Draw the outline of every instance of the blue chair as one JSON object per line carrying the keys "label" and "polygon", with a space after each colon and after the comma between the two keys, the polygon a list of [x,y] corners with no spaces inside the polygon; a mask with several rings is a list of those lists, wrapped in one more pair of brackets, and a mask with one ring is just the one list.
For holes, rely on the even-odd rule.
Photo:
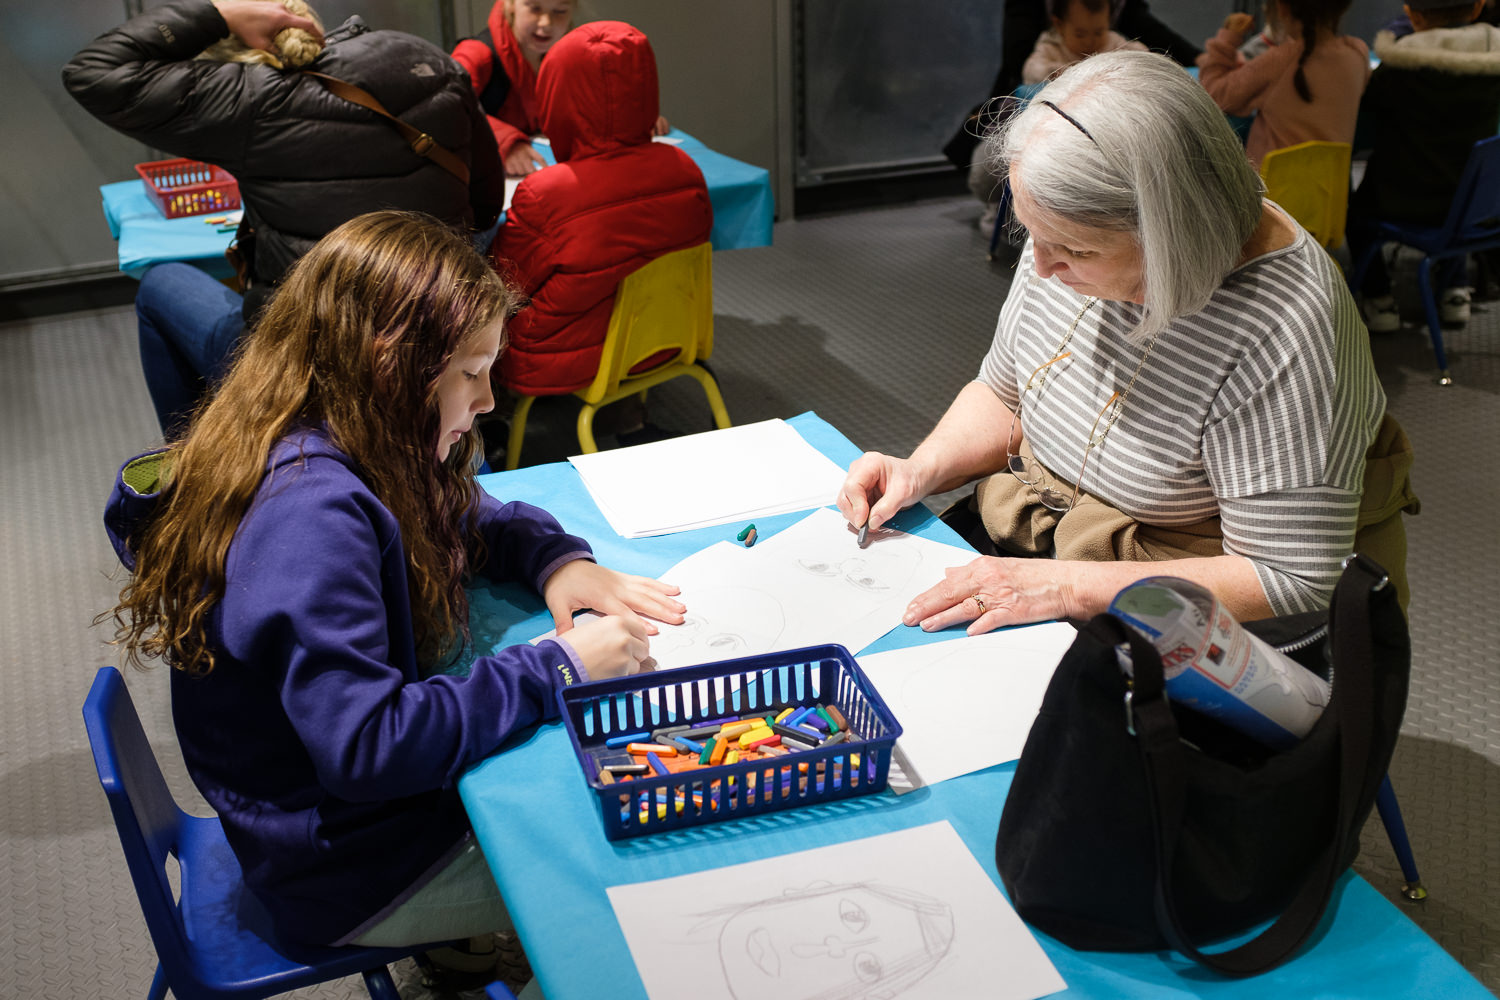
{"label": "blue chair", "polygon": [[1470,154],[1444,224],[1437,226],[1418,226],[1395,222],[1378,222],[1375,238],[1355,263],[1352,289],[1359,290],[1368,266],[1387,241],[1413,247],[1424,255],[1418,270],[1419,285],[1431,340],[1440,374],[1438,385],[1451,385],[1452,381],[1443,344],[1439,311],[1431,273],[1434,262],[1458,260],[1468,254],[1500,246],[1500,135],[1477,141]]}
{"label": "blue chair", "polygon": [[[177,1000],[205,1000],[234,997],[254,1000],[360,973],[373,1000],[400,1000],[386,964],[425,950],[428,946],[391,949],[359,947],[300,949],[294,958],[244,924],[240,915],[240,899],[245,890],[240,867],[229,847],[218,819],[189,816],[180,809],[169,791],[120,673],[115,667],[100,668],[82,709],[99,779],[104,789],[159,962],[148,998],[162,1000],[169,988]],[[176,899],[166,871],[168,854],[176,857],[182,894]]]}

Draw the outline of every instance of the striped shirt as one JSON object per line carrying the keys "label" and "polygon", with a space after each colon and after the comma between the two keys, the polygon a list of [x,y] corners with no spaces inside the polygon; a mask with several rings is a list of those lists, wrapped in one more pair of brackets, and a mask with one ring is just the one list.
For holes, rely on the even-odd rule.
{"label": "striped shirt", "polygon": [[[1167,326],[1147,354],[1147,342],[1128,337],[1143,313],[1134,303],[1099,300],[1083,314],[1068,345],[1071,356],[1049,366],[1025,393],[1021,423],[1038,460],[1070,486],[1082,467],[1094,422],[1113,392],[1123,392],[1145,359],[1111,429],[1089,452],[1081,488],[1143,523],[1175,527],[1221,516],[1225,551],[1251,559],[1271,609],[1280,615],[1327,606],[1344,556],[1351,552],[1363,482],[1364,456],[1384,412],[1386,400],[1372,363],[1366,330],[1334,261],[1300,229],[1293,244],[1253,259],[1232,272],[1204,309]],[[1055,280],[1037,277],[1028,241],[978,378],[1014,410],[1023,387],[1036,369],[1056,355],[1059,343],[1088,300]]]}

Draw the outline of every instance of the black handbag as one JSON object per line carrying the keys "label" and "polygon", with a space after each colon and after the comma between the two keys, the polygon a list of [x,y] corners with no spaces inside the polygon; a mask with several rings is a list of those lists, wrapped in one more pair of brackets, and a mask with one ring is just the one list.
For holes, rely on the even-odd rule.
{"label": "black handbag", "polygon": [[[1330,607],[1326,641],[1333,669],[1330,701],[1309,734],[1289,750],[1271,750],[1199,713],[1171,706],[1164,693],[1161,660],[1150,641],[1109,614],[1088,622],[1057,668],[1023,750],[1001,818],[995,851],[999,873],[1015,908],[1028,923],[1075,948],[1087,950],[1156,950],[1169,946],[1226,975],[1247,976],[1267,970],[1290,958],[1315,930],[1339,877],[1355,859],[1361,830],[1389,765],[1406,703],[1411,643],[1395,591],[1378,565],[1358,555],[1347,562]],[[1254,938],[1230,950],[1206,954],[1200,947],[1276,917]],[[1117,650],[1128,645],[1135,679],[1123,675]]]}

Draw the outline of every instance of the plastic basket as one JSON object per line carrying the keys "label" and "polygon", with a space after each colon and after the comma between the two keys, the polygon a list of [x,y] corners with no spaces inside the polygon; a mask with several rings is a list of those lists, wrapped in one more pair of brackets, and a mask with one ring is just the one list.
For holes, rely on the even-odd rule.
{"label": "plastic basket", "polygon": [[[571,686],[557,692],[563,720],[584,775],[597,800],[607,839],[618,840],[873,793],[886,789],[893,745],[903,730],[845,647],[831,644]],[[847,721],[850,735],[846,742],[800,750],[776,757],[703,767],[663,776],[652,773],[607,784],[599,777],[598,759],[621,751],[604,746],[610,737],[723,718],[818,704],[837,708]]]}
{"label": "plastic basket", "polygon": [[148,195],[167,219],[238,209],[242,206],[237,182],[232,175],[222,168],[190,159],[172,159],[137,164],[135,168],[142,179]]}

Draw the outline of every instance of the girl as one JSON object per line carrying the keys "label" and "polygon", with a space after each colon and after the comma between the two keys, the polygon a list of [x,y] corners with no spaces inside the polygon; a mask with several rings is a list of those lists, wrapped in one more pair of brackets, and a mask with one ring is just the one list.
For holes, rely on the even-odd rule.
{"label": "girl", "polygon": [[1360,98],[1370,73],[1368,46],[1358,38],[1338,34],[1338,25],[1351,0],[1271,0],[1279,33],[1278,43],[1249,61],[1238,51],[1255,22],[1249,13],[1230,13],[1217,35],[1207,41],[1205,54],[1200,61],[1200,81],[1224,113],[1236,116],[1256,115],[1246,142],[1246,152],[1257,169],[1268,152],[1312,140],[1352,143]]}
{"label": "girl", "polygon": [[[189,773],[219,816],[249,885],[283,938],[313,944],[401,945],[481,935],[510,925],[457,793],[456,778],[522,727],[556,716],[554,691],[563,685],[640,670],[654,628],[641,615],[680,624],[685,609],[669,586],[596,566],[587,545],[538,508],[488,498],[473,481],[474,416],[493,408],[490,377],[516,297],[464,237],[424,215],[381,211],[356,218],[332,231],[298,262],[243,347],[218,394],[196,416],[183,442],[125,465],[105,516],[113,542],[132,576],[113,615],[131,663],[158,656],[170,663],[174,722]],[[475,572],[533,583],[555,619],[559,638],[475,658],[466,677],[443,674],[468,645],[464,582]],[[608,617],[573,628],[572,613],[584,607]]]}
{"label": "girl", "polygon": [[[460,41],[451,56],[468,72],[493,132],[508,176],[523,176],[546,167],[549,163],[531,146],[531,136],[541,132],[540,109],[536,86],[542,59],[572,25],[575,0],[496,0],[489,14],[485,29],[473,38]],[[664,135],[671,129],[665,118],[658,115],[653,134]]]}

